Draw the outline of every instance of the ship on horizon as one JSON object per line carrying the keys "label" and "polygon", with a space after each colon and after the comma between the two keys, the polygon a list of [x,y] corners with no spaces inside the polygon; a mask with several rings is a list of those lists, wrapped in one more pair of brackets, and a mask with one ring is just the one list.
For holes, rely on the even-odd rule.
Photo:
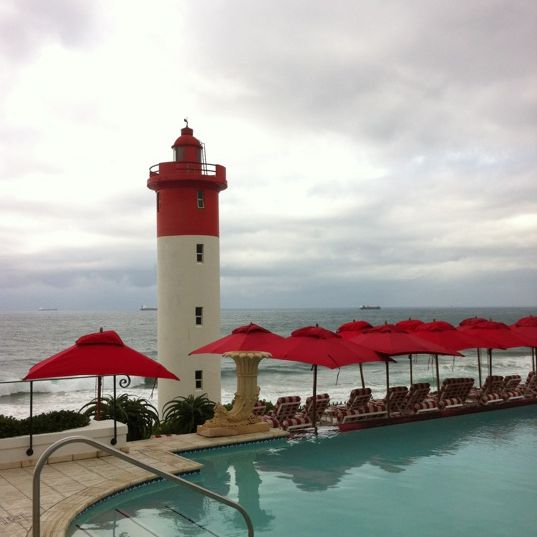
{"label": "ship on horizon", "polygon": [[144,305],[143,305],[140,307],[140,311],[157,311],[158,308],[156,307],[152,307]]}
{"label": "ship on horizon", "polygon": [[360,310],[379,310],[382,308],[378,305],[361,305],[360,308]]}

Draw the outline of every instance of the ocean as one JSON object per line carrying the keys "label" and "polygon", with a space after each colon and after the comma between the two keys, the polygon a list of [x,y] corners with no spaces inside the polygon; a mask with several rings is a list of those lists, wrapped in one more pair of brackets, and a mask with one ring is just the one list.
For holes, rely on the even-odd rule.
{"label": "ocean", "polygon": [[[8,383],[4,381],[21,380],[32,365],[69,346],[81,335],[97,331],[101,328],[117,331],[126,344],[153,358],[157,358],[157,334],[156,329],[157,311],[106,312],[36,311],[24,313],[0,313],[0,414],[27,418],[29,411],[29,384],[24,382]],[[221,334],[226,335],[235,327],[253,322],[284,336],[299,327],[315,324],[333,330],[345,322],[362,319],[374,324],[397,321],[411,318],[425,321],[442,320],[455,324],[468,317],[479,316],[511,324],[523,316],[537,314],[537,308],[383,308],[379,310],[362,310],[358,308],[300,309],[223,309],[221,315]],[[281,395],[299,395],[304,398],[312,393],[312,370],[307,364],[268,359],[261,362],[258,383],[261,389],[260,397],[274,402]],[[63,409],[79,409],[96,395],[96,381],[92,377],[66,380],[40,381],[34,383],[34,413]],[[345,401],[351,389],[360,385],[359,367],[352,365],[337,371],[320,367],[318,375],[318,393],[328,392],[334,402]],[[519,373],[525,376],[531,368],[531,352],[527,347],[493,352],[494,373],[502,375]],[[440,378],[447,376],[471,376],[477,379],[477,359],[475,350],[464,351],[464,357],[440,357]],[[385,373],[384,364],[364,364],[366,384],[371,387],[376,397],[383,397],[385,390]],[[214,356],[222,361],[222,402],[230,402],[236,389],[235,365],[231,360]],[[429,356],[421,355],[413,358],[414,382],[428,382],[435,386],[433,362]],[[152,382],[134,377],[125,392],[148,399],[157,406],[157,394]],[[409,384],[409,358],[404,356],[396,358],[397,363],[390,365],[390,385]],[[104,378],[104,394],[112,392],[111,378]]]}

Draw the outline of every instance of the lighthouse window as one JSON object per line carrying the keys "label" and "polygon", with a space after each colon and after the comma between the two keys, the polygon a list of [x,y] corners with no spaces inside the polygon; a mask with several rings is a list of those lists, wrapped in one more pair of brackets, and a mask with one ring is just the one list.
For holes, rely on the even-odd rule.
{"label": "lighthouse window", "polygon": [[204,244],[196,244],[196,261],[199,263],[203,263],[204,261]]}
{"label": "lighthouse window", "polygon": [[195,388],[198,389],[202,389],[203,387],[203,371],[201,370],[196,370],[195,373]]}
{"label": "lighthouse window", "polygon": [[198,325],[202,325],[203,323],[203,307],[195,307],[195,324]]}
{"label": "lighthouse window", "polygon": [[200,209],[204,208],[204,192],[202,191],[198,191],[197,194],[197,208]]}

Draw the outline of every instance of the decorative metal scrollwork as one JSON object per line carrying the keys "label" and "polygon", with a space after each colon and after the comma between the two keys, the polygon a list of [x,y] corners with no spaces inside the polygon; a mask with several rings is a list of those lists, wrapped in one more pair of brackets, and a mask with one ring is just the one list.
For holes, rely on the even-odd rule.
{"label": "decorative metal scrollwork", "polygon": [[124,375],[125,378],[120,378],[118,382],[118,383],[121,388],[125,388],[129,387],[131,383],[131,379],[129,375]]}

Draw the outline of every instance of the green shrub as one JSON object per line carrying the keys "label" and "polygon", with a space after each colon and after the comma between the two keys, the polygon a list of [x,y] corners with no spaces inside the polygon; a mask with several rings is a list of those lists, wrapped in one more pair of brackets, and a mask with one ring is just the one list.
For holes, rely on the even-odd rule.
{"label": "green shrub", "polygon": [[213,417],[215,403],[209,400],[206,394],[197,396],[190,395],[186,397],[178,397],[166,403],[163,409],[163,420],[159,428],[159,432],[163,434],[184,434],[196,432],[197,427]]}
{"label": "green shrub", "polygon": [[[116,400],[116,421],[127,424],[128,428],[127,441],[139,440],[149,438],[159,423],[158,411],[150,402],[143,398],[131,397],[127,394],[121,394]],[[114,400],[112,396],[106,396],[101,399],[100,412],[101,419],[113,419]],[[81,408],[80,412],[86,416],[96,417],[97,400],[94,399]]]}
{"label": "green shrub", "polygon": [[[39,434],[57,432],[69,429],[82,427],[89,424],[89,417],[83,415],[75,411],[62,410],[43,413],[33,416],[31,424],[33,434]],[[0,438],[5,438],[30,434],[30,418],[18,419],[11,417],[0,415]]]}
{"label": "green shrub", "polygon": [[12,437],[19,436],[23,435],[22,428],[21,420],[17,420],[16,418],[9,416],[0,415],[0,438],[7,438]]}

